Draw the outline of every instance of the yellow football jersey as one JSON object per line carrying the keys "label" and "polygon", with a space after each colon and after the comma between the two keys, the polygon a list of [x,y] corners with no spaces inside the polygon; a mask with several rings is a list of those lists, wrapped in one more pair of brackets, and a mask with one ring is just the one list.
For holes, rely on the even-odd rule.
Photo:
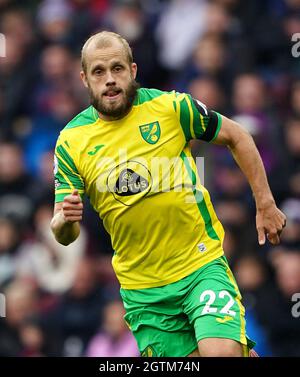
{"label": "yellow football jersey", "polygon": [[162,286],[179,280],[193,272],[200,267],[223,254],[224,230],[215,213],[207,190],[201,185],[195,162],[192,157],[188,141],[194,138],[211,141],[217,136],[221,125],[221,116],[217,113],[209,110],[199,101],[195,100],[188,94],[140,88],[130,113],[120,120],[106,121],[100,119],[96,110],[91,106],[75,117],[61,132],[57,142],[55,153],[55,199],[58,203],[76,187],[81,195],[86,194],[94,208],[98,213],[111,237],[114,254],[112,260],[113,267],[123,289],[139,289]]}

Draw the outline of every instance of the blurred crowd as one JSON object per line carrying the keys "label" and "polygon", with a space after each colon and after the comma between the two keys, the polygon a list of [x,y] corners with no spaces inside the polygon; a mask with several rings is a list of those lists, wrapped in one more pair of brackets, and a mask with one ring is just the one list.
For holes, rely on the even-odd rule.
{"label": "blurred crowd", "polygon": [[0,356],[139,356],[136,343],[123,321],[124,309],[119,297],[119,286],[111,267],[112,250],[109,238],[96,214],[86,201],[82,231],[78,240],[66,247],[55,242],[49,227],[54,202],[53,151],[59,131],[79,112],[89,105],[88,95],[79,78],[81,46],[96,31],[111,30],[121,34],[130,42],[138,68],[138,81],[142,86],[190,93],[210,108],[240,122],[252,135],[262,157],[276,202],[287,216],[287,225],[282,234],[282,243],[278,246],[267,244],[259,248],[255,226],[255,206],[248,184],[227,149],[192,141],[193,156],[205,156],[205,186],[209,189],[217,213],[226,230],[224,249],[243,296],[249,336],[256,340],[258,354],[272,356],[300,356],[300,317],[292,316],[293,294],[300,291],[300,58],[292,56],[292,36],[300,30],[300,0],[41,0],[0,0],[0,31],[6,38],[6,58],[0,57],[0,292],[6,296],[6,318],[0,318]]}

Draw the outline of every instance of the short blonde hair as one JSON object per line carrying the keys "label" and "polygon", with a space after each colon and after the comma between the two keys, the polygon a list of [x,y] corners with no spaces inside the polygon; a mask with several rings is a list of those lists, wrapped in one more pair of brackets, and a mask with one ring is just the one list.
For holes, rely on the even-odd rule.
{"label": "short blonde hair", "polygon": [[103,31],[95,34],[90,37],[84,44],[81,51],[81,62],[83,71],[86,73],[87,68],[86,59],[86,51],[89,45],[94,42],[95,44],[95,48],[103,48],[110,47],[112,44],[112,40],[115,39],[119,41],[122,45],[123,47],[129,64],[133,64],[133,56],[131,48],[128,43],[126,39],[125,39],[120,35],[116,33],[108,31]]}

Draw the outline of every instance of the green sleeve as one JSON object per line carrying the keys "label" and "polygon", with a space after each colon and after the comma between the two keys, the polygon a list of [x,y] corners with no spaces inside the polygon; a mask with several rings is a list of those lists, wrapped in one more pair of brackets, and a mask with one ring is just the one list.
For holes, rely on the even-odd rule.
{"label": "green sleeve", "polygon": [[69,144],[67,142],[61,143],[59,139],[55,148],[54,163],[54,167],[55,189],[55,202],[62,202],[65,196],[71,194],[74,189],[77,189],[80,195],[83,196],[84,194],[84,182],[78,171],[70,152]]}
{"label": "green sleeve", "polygon": [[192,139],[198,139],[203,140],[209,142],[213,141],[217,136],[219,132],[221,125],[221,115],[214,111],[210,110],[201,102],[193,98],[189,94],[181,93],[177,93],[173,105],[174,109],[177,114],[178,118],[187,142]]}

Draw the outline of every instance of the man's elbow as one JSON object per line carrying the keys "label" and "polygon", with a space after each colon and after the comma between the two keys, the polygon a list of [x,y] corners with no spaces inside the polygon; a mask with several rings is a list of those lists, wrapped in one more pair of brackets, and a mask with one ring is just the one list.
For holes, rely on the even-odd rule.
{"label": "man's elbow", "polygon": [[76,240],[70,240],[60,239],[55,237],[56,241],[60,244],[64,246],[68,246],[69,245]]}
{"label": "man's elbow", "polygon": [[65,246],[67,246],[74,242],[78,237],[78,235],[75,236],[75,234],[71,239],[70,237],[66,238],[67,237],[61,237],[54,234],[54,236],[57,242],[62,245]]}
{"label": "man's elbow", "polygon": [[52,232],[56,241],[62,245],[67,246],[75,241],[78,237],[80,233],[80,227],[78,222],[70,223],[66,223],[63,218],[62,220],[61,213],[59,212],[54,215],[54,216],[51,221],[50,226]]}
{"label": "man's elbow", "polygon": [[79,235],[79,231],[77,231],[72,234],[67,234],[64,232],[59,231],[53,227],[51,227],[52,232],[56,241],[60,244],[64,246],[67,246],[74,242],[78,237]]}

